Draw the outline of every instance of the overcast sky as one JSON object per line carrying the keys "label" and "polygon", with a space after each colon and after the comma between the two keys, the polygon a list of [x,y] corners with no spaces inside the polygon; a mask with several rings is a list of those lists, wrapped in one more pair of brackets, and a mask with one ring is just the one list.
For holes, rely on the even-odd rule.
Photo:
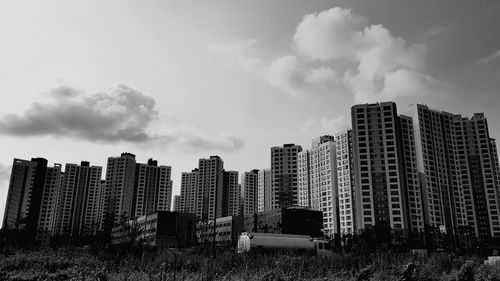
{"label": "overcast sky", "polygon": [[469,115],[475,112],[484,112],[489,120],[491,137],[498,138],[500,132],[500,0],[443,0],[405,1],[398,0],[344,1],[263,0],[101,1],[50,1],[1,1],[0,6],[0,154],[0,217],[3,213],[13,158],[45,157],[52,163],[78,163],[83,159],[105,167],[107,157],[126,152],[134,153],[138,162],[146,162],[150,156],[171,167],[175,195],[180,191],[180,174],[196,167],[199,158],[217,155],[222,157],[226,169],[240,172],[270,167],[270,147],[287,143],[297,143],[308,149],[312,138],[325,134],[331,134],[350,126],[350,108],[354,103],[396,100],[399,112],[404,112],[409,104],[422,103],[441,110]]}

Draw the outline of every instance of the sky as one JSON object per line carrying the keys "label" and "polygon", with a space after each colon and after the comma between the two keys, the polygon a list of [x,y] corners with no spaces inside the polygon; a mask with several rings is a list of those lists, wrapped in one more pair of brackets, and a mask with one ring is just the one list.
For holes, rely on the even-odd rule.
{"label": "sky", "polygon": [[350,126],[350,109],[353,104],[389,101],[396,101],[399,112],[405,112],[410,104],[424,103],[433,108],[463,115],[484,112],[489,121],[490,137],[500,137],[500,2],[493,0],[424,0],[420,1],[382,0],[315,1],[292,0],[190,0],[176,1],[144,0],[76,1],[50,0],[42,1],[0,1],[0,206],[0,216],[3,216],[13,158],[45,157],[50,163],[79,163],[84,160],[105,167],[108,157],[131,151],[142,164],[149,158],[157,159],[159,164],[172,166],[174,194],[179,194],[181,173],[197,168],[198,159],[218,155],[223,159],[225,169],[242,172],[270,167],[270,147],[294,142],[308,149],[312,139],[323,134],[333,134]]}

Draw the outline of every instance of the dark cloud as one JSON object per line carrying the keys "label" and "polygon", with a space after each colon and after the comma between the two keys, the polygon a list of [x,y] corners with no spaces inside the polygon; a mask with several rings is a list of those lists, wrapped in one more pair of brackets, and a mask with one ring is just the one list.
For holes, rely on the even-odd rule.
{"label": "dark cloud", "polygon": [[168,124],[169,132],[165,134],[150,134],[147,130],[151,123],[158,118],[159,112],[155,106],[155,100],[139,91],[124,85],[119,85],[106,92],[87,95],[82,91],[66,86],[54,89],[48,93],[54,100],[50,103],[32,103],[29,108],[21,114],[11,114],[0,117],[0,133],[13,136],[41,136],[48,135],[58,137],[68,137],[86,140],[109,143],[120,141],[138,143],[155,143],[163,145],[175,145],[190,148],[232,150],[237,150],[243,147],[243,140],[230,135],[211,136],[202,130],[193,128],[182,124]]}
{"label": "dark cloud", "polygon": [[[79,95],[78,91],[67,87],[54,89],[51,96],[59,97],[54,103],[34,103],[22,114],[10,114],[0,118],[0,132],[10,135],[23,136],[51,135],[56,136],[66,136],[95,141],[111,142],[116,141],[141,142],[147,141],[153,138],[144,130],[148,125],[158,114],[155,108],[155,100],[134,89],[124,85],[120,85],[104,93],[99,93],[87,96]],[[60,97],[68,97],[79,97],[71,99]]]}

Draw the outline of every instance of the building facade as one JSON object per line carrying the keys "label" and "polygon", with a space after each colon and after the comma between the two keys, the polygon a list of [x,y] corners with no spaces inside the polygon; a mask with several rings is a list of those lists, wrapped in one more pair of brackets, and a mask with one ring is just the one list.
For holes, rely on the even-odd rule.
{"label": "building facade", "polygon": [[298,205],[298,153],[302,151],[302,147],[294,144],[285,144],[281,147],[271,147],[271,184],[270,205],[270,209],[274,209]]}
{"label": "building facade", "polygon": [[337,176],[336,149],[336,144],[333,136],[322,136],[313,140],[311,149],[302,151],[298,153],[298,205],[305,206],[323,212],[323,227],[325,235],[333,237],[335,233],[339,233],[339,221]]}
{"label": "building facade", "polygon": [[127,221],[132,217],[134,184],[136,160],[134,155],[130,153],[123,153],[118,157],[109,157],[107,162],[106,177],[106,191],[104,203],[104,232],[110,232],[113,226],[118,225],[122,220]]}
{"label": "building facade", "polygon": [[338,195],[339,199],[339,221],[340,233],[343,235],[355,233],[357,229],[356,220],[356,190],[354,180],[353,152],[352,139],[352,129],[347,129],[336,134],[336,150],[337,172]]}
{"label": "building facade", "polygon": [[222,217],[231,216],[239,216],[241,207],[241,188],[238,182],[239,174],[237,171],[223,171],[223,188],[222,186],[223,191],[221,201],[219,201],[219,204],[222,204]]}
{"label": "building facade", "polygon": [[385,225],[405,236],[409,228],[406,197],[407,188],[405,183],[404,164],[401,158],[403,154],[399,120],[395,103],[389,102],[372,104],[356,105],[352,107],[352,130],[355,183],[357,228],[361,230],[369,229],[376,225]]}
{"label": "building facade", "polygon": [[137,163],[135,169],[135,177],[133,199],[133,217],[139,217],[157,211],[170,211],[171,207],[172,191],[171,168],[172,167],[163,165],[159,166],[157,160],[149,159],[147,164]]}
{"label": "building facade", "polygon": [[258,175],[258,181],[257,202],[257,211],[260,212],[271,209],[271,168],[269,168],[265,169],[259,170]]}
{"label": "building facade", "polygon": [[242,189],[241,194],[242,192],[243,210],[243,215],[247,215],[252,214],[258,212],[258,194],[259,170],[255,169],[249,172],[245,172],[242,176],[241,183]]}
{"label": "building facade", "polygon": [[198,191],[199,169],[195,169],[190,172],[183,172],[181,176],[181,184],[180,207],[180,212],[191,213],[196,214],[197,209],[196,207]]}

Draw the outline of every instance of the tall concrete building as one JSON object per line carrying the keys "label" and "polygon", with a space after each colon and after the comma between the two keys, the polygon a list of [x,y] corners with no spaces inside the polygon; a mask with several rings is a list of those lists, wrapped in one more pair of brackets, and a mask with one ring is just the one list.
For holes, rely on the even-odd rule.
{"label": "tall concrete building", "polygon": [[337,133],[335,136],[336,142],[337,181],[338,187],[339,209],[339,220],[340,232],[342,235],[355,233],[357,229],[356,224],[356,203],[355,205],[356,195],[354,179],[353,154],[352,131],[353,130],[349,129]]}
{"label": "tall concrete building", "polygon": [[211,220],[222,216],[223,206],[220,202],[222,202],[223,190],[223,162],[221,158],[217,156],[211,156],[207,159],[199,159],[198,176],[198,186],[196,192],[196,211],[195,213],[200,220]]}
{"label": "tall concrete building", "polygon": [[265,169],[259,170],[258,175],[258,180],[257,203],[257,212],[262,212],[266,210],[270,210],[271,208],[271,172],[271,168],[269,168]]}
{"label": "tall concrete building", "polygon": [[298,184],[297,178],[298,170],[298,153],[302,151],[302,147],[294,144],[285,144],[281,147],[271,147],[271,184],[270,205],[270,209],[275,209],[292,206],[298,204],[298,192],[297,194]]}
{"label": "tall concrete building", "polygon": [[102,174],[102,167],[98,166],[90,166],[90,162],[82,161],[81,165],[73,164],[66,164],[61,186],[58,193],[57,214],[53,230],[53,235],[73,236],[86,235],[93,235],[100,223],[98,213],[100,185]]}
{"label": "tall concrete building", "polygon": [[181,178],[181,187],[180,204],[179,208],[180,212],[196,214],[197,193],[198,189],[199,172],[198,168],[191,171],[193,172],[183,172]]}
{"label": "tall concrete building", "polygon": [[476,114],[471,118],[465,118],[459,115],[432,109],[425,105],[417,105],[413,107],[414,119],[414,127],[418,165],[423,195],[425,222],[431,230],[442,229],[457,236],[464,235],[461,231],[464,227],[471,227],[475,236],[480,237],[500,236],[499,206],[499,188],[496,169],[496,148],[489,136],[487,121],[483,114]]}
{"label": "tall concrete building", "polygon": [[357,224],[358,229],[362,230],[370,228],[377,224],[382,225],[387,225],[401,235],[406,235],[410,225],[408,220],[407,195],[408,190],[406,185],[404,163],[402,155],[404,155],[400,124],[395,103],[389,102],[372,104],[356,105],[352,107],[352,123],[353,155],[354,163]]}
{"label": "tall concrete building", "polygon": [[180,205],[180,203],[181,195],[174,195],[173,209],[171,209],[175,212],[181,212]]}
{"label": "tall concrete building", "polygon": [[54,164],[54,167],[47,167],[45,179],[44,187],[41,200],[40,211],[38,222],[37,230],[35,239],[40,242],[44,245],[48,245],[56,222],[57,206],[58,194],[61,187],[61,179],[62,173],[60,164]]}
{"label": "tall concrete building", "polygon": [[106,173],[106,193],[104,203],[104,232],[110,232],[113,226],[118,225],[122,219],[128,220],[132,217],[134,184],[136,160],[134,155],[130,153],[123,153],[118,157],[109,157],[108,159]]}
{"label": "tall concrete building", "polygon": [[24,160],[15,158],[13,162],[10,180],[5,209],[3,221],[3,228],[8,229],[26,229],[26,219],[28,215],[30,198],[34,183],[34,179],[37,167],[37,162],[28,160]]}
{"label": "tall concrete building", "polygon": [[157,160],[149,159],[147,164],[137,163],[135,170],[135,177],[133,201],[133,217],[136,218],[159,210],[164,211],[170,211],[171,207],[172,191],[171,168],[170,166],[158,166]]}
{"label": "tall concrete building", "polygon": [[222,217],[231,216],[237,216],[241,215],[240,211],[241,199],[241,188],[238,182],[239,174],[237,171],[223,171],[223,185],[222,199],[217,203],[222,205]]}
{"label": "tall concrete building", "polygon": [[243,215],[250,215],[258,212],[258,178],[259,170],[255,169],[251,171],[243,173],[241,181],[242,191],[241,190],[243,205]]}
{"label": "tall concrete building", "polygon": [[3,228],[24,230],[34,240],[37,232],[45,184],[47,169],[47,160],[43,158],[33,158],[30,160],[14,159],[4,215]]}
{"label": "tall concrete building", "polygon": [[336,153],[336,144],[333,136],[324,135],[313,140],[311,149],[302,151],[298,153],[298,205],[310,207],[315,210],[322,211],[323,215],[323,227],[325,235],[333,237],[334,234],[339,233],[338,202],[337,172]]}

